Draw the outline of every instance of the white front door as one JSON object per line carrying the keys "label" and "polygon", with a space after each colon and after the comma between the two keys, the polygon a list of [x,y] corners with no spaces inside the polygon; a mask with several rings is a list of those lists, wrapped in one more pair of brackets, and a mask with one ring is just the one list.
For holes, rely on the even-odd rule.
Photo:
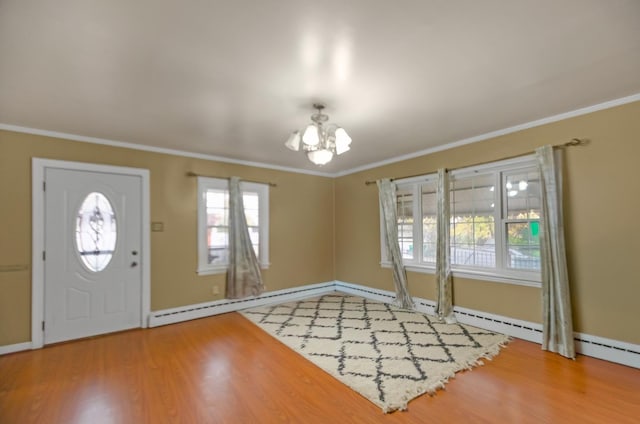
{"label": "white front door", "polygon": [[141,326],[142,275],[141,271],[142,223],[142,182],[140,176],[53,168],[45,168],[45,200],[44,207],[45,221],[44,247],[44,343],[52,343],[132,328]]}

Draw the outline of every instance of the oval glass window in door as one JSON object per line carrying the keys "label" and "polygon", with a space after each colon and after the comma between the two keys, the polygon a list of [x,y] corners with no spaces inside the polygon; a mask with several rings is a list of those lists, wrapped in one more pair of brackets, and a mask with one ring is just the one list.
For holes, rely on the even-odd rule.
{"label": "oval glass window in door", "polygon": [[102,193],[97,192],[93,192],[88,194],[82,203],[77,213],[76,230],[76,249],[83,263],[90,271],[97,272],[104,270],[111,260],[115,249],[117,239],[116,222],[116,218],[114,210],[110,202]]}

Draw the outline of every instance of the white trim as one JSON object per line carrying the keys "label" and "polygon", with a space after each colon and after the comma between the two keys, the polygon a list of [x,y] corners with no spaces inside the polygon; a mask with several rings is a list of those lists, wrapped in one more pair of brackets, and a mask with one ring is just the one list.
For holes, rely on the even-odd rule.
{"label": "white trim", "polygon": [[[456,318],[459,322],[475,326],[541,344],[541,336],[542,326],[538,324],[484,312],[477,311],[457,306],[453,306]],[[368,298],[379,301],[386,302],[392,301],[395,297],[395,293],[391,291],[376,289],[351,283],[336,281],[336,290],[342,292]],[[431,300],[417,297],[412,297],[418,311],[433,315],[435,314],[435,302]]]}
{"label": "white trim", "polygon": [[46,168],[54,168],[94,172],[102,172],[137,176],[141,178],[142,224],[141,235],[142,239],[141,260],[142,286],[140,327],[145,329],[148,325],[148,319],[150,312],[150,245],[150,192],[149,171],[145,169],[65,161],[37,158],[32,158],[32,309],[31,344],[33,348],[41,348],[44,343],[41,324],[44,319],[44,266],[41,253],[45,250],[44,235],[45,226],[44,217],[44,192],[42,188]]}
{"label": "white trim", "polygon": [[0,123],[0,130],[4,130],[16,132],[90,143],[138,150],[214,161],[303,174],[334,178],[340,177],[398,162],[478,142],[523,130],[619,106],[640,100],[640,93],[604,102],[567,112],[506,128],[475,136],[407,154],[333,173],[329,173],[243,160],[228,158],[220,156],[196,153],[174,149],[157,147],[128,142],[100,138],[60,132],[26,127],[4,123]]}
{"label": "white trim", "polygon": [[21,351],[30,350],[32,349],[32,343],[30,342],[22,342],[24,343],[20,343],[9,345],[0,346],[0,355],[3,355]]}
{"label": "white trim", "polygon": [[269,164],[258,162],[228,158],[219,156],[185,151],[181,150],[151,146],[128,142],[100,138],[60,132],[20,126],[10,124],[0,123],[0,130],[5,130],[10,131],[75,141],[145,151],[156,153],[167,154],[185,157],[208,160],[254,167],[304,174],[326,177],[334,177],[333,174],[322,172]]}
{"label": "white trim", "polygon": [[334,173],[333,177],[340,177],[375,168],[435,153],[501,136],[528,129],[571,118],[619,106],[640,100],[640,93],[593,105],[567,112],[551,116],[479,135],[474,136],[442,145],[430,148],[372,163],[347,170]]}
{"label": "white trim", "polygon": [[34,348],[41,348],[44,344],[41,324],[44,320],[44,265],[42,255],[45,247],[44,232],[45,225],[44,220],[44,190],[41,188],[44,183],[45,165],[41,163],[41,159],[34,158],[32,161],[32,269],[31,310],[31,342]]}
{"label": "white trim", "polygon": [[453,278],[457,278],[472,279],[482,281],[497,282],[497,283],[523,286],[528,287],[541,288],[540,273],[531,273],[537,279],[527,279],[520,276],[510,276],[507,274],[497,275],[493,274],[485,274],[481,272],[476,272],[468,270],[452,270],[452,274]]}
{"label": "white trim", "polygon": [[[196,270],[197,275],[200,276],[223,274],[227,272],[228,267],[227,263],[222,265],[213,267],[214,266],[210,266],[206,268],[201,268],[198,266]],[[200,243],[197,245],[200,246]]]}
{"label": "white trim", "polygon": [[[221,274],[227,272],[228,267],[228,263],[208,264],[209,246],[206,238],[207,230],[207,219],[206,194],[208,190],[216,190],[225,191],[228,195],[229,189],[229,180],[225,178],[201,177],[197,177],[197,245],[198,259],[196,272],[199,276],[208,275]],[[259,265],[261,269],[268,269],[270,265],[269,258],[269,236],[270,232],[269,219],[269,200],[270,194],[269,185],[261,183],[245,182],[240,182],[240,188],[241,192],[256,192],[259,200],[259,251],[258,255]]]}
{"label": "white trim", "polygon": [[310,297],[328,293],[335,291],[333,281],[329,282],[314,284],[264,293],[259,296],[241,299],[224,299],[217,301],[196,304],[156,311],[152,312],[149,321],[149,326],[153,327],[176,323],[194,319],[202,318],[264,305]]}
{"label": "white trim", "polygon": [[576,341],[576,351],[581,354],[602,359],[640,369],[640,345],[633,344],[583,333],[575,333],[574,337]]}
{"label": "white trim", "polygon": [[[472,279],[481,281],[494,282],[528,287],[541,288],[541,283],[539,280],[540,276],[539,274],[535,274],[538,280],[529,280],[517,277],[518,276],[499,275],[477,272],[470,270],[458,270],[452,269],[452,277],[457,278]],[[424,274],[435,275],[435,264],[432,266],[412,264],[405,264],[405,269],[410,272],[420,273]],[[379,263],[382,268],[391,268],[392,266],[391,262],[384,261]]]}
{"label": "white trim", "polygon": [[462,323],[475,326],[497,332],[539,344],[542,344],[542,325],[540,324],[504,316],[466,308],[455,306],[454,311],[457,320]]}
{"label": "white trim", "polygon": [[142,255],[142,295],[141,328],[148,328],[148,321],[151,310],[150,297],[151,299],[151,234],[150,191],[150,172],[146,168],[137,170],[141,173],[142,183]]}
{"label": "white trim", "polygon": [[[336,280],[328,282],[308,285],[264,293],[257,297],[242,299],[226,299],[151,312],[149,318],[149,327],[154,327],[241,310],[252,307],[311,297],[336,291],[389,303],[396,297],[394,292]],[[531,322],[461,307],[455,305],[454,310],[458,322],[494,331],[539,344],[542,339],[542,328],[541,324]],[[577,353],[633,367],[640,368],[640,345],[576,332],[574,336]],[[25,350],[41,348],[30,341],[12,345],[0,346],[0,355]],[[434,301],[413,296],[417,311],[433,315],[435,308]]]}
{"label": "white trim", "polygon": [[[357,296],[363,297],[381,302],[391,302],[395,297],[395,293],[390,291],[378,289],[360,285],[336,280],[334,283],[336,291]],[[414,301],[419,298],[413,297]]]}
{"label": "white trim", "polygon": [[[454,305],[454,312],[458,322],[497,332],[539,344],[542,342],[542,325],[540,324],[466,308]],[[576,351],[584,355],[637,368],[640,368],[640,345],[577,332],[573,334],[576,344]],[[341,281],[335,281],[335,287],[337,291],[385,302],[389,302],[395,298],[395,293],[393,292]],[[435,301],[416,297],[413,297],[417,310],[434,315]]]}
{"label": "white trim", "polygon": [[[506,224],[515,220],[507,219],[506,193],[502,191],[504,175],[518,172],[535,171],[535,154],[529,154],[521,157],[499,160],[493,162],[456,169],[451,172],[451,183],[461,179],[472,178],[479,174],[493,175],[495,180],[494,187],[501,187],[500,191],[494,195],[497,206],[494,211],[495,268],[485,268],[452,264],[452,275],[455,277],[541,288],[541,275],[539,271],[521,270],[505,267],[507,260],[506,236],[503,229]],[[393,181],[398,189],[412,192],[413,199],[420,199],[422,188],[425,184],[432,184],[437,176],[434,172]],[[427,274],[435,274],[435,263],[423,261],[422,249],[414,249],[414,257],[410,259],[403,259],[404,268],[409,271]],[[390,269],[391,263],[388,259],[388,252],[385,239],[382,212],[380,212],[380,227],[381,267]],[[413,247],[422,245],[423,238],[421,220],[414,218],[413,238]],[[412,215],[416,218],[422,216],[423,202],[414,201]]]}

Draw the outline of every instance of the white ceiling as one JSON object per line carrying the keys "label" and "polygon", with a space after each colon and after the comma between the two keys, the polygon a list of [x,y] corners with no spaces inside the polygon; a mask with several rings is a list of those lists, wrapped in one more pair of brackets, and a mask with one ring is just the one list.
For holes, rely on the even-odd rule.
{"label": "white ceiling", "polygon": [[[640,0],[418,0],[414,1],[192,0],[0,0],[0,123],[329,173],[336,173],[630,95],[640,93]],[[291,131],[307,124],[314,100],[325,102],[332,121],[345,127],[353,139],[352,150],[319,169],[303,156],[282,146]]]}

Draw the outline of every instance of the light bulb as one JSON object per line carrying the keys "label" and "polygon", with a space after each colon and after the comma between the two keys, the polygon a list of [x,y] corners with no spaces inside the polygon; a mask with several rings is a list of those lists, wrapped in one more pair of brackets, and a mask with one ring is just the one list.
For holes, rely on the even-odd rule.
{"label": "light bulb", "polygon": [[331,161],[333,157],[333,153],[329,150],[325,149],[319,149],[321,150],[308,151],[307,155],[310,161],[317,165],[323,165]]}
{"label": "light bulb", "polygon": [[509,190],[513,189],[511,188],[513,187],[511,182],[509,180],[506,184],[506,188]]}
{"label": "light bulb", "polygon": [[336,143],[336,154],[339,155],[350,150],[350,146],[340,146],[340,145]]}
{"label": "light bulb", "polygon": [[295,151],[299,151],[301,138],[300,140],[300,135],[299,131],[295,131],[290,135],[289,139],[285,142],[285,146],[291,150]]}
{"label": "light bulb", "polygon": [[526,190],[528,186],[528,185],[527,181],[521,180],[518,185],[519,190],[522,191]]}
{"label": "light bulb", "polygon": [[313,124],[309,124],[305,130],[303,135],[302,140],[306,145],[310,146],[314,146],[318,145],[319,141],[319,135],[317,126]]}
{"label": "light bulb", "polygon": [[340,127],[335,130],[335,137],[336,153],[339,155],[349,150],[350,150],[350,145],[352,140],[347,133],[343,128]]}

